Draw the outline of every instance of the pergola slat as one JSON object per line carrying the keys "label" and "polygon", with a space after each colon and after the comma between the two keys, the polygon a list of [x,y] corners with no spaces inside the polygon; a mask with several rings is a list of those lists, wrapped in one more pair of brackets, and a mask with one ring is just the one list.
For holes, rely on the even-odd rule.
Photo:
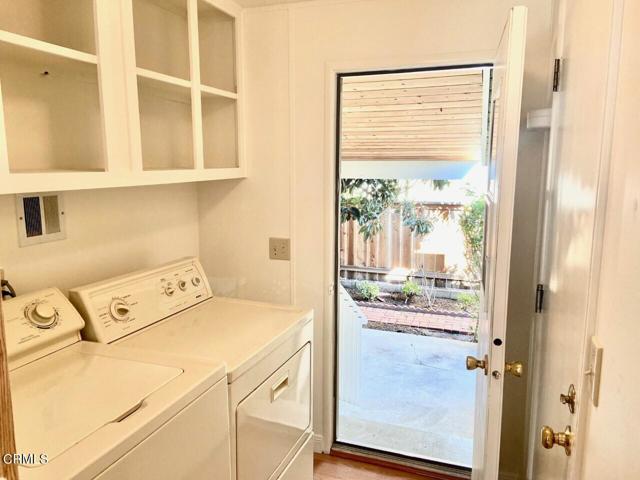
{"label": "pergola slat", "polygon": [[483,127],[483,107],[485,103],[483,83],[486,77],[482,68],[439,71],[426,71],[343,77],[342,82],[341,113],[341,158],[351,160],[397,160],[402,159],[429,160],[477,160],[486,131]]}

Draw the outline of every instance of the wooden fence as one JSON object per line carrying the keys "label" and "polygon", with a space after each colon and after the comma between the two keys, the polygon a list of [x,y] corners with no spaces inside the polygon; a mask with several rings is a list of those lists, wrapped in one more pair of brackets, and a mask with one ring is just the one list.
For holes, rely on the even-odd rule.
{"label": "wooden fence", "polygon": [[382,280],[393,269],[405,269],[411,271],[416,271],[422,268],[426,272],[445,272],[445,259],[443,254],[424,254],[417,252],[419,248],[422,237],[414,233],[402,223],[402,215],[395,209],[388,209],[381,217],[383,228],[379,233],[367,240],[359,232],[359,225],[354,221],[345,222],[341,226],[340,256],[341,274],[343,278],[351,278],[375,280]]}

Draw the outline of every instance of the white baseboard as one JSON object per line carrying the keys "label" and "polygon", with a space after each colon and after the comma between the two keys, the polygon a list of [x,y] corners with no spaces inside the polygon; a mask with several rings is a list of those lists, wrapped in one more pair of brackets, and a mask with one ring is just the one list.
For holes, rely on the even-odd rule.
{"label": "white baseboard", "polygon": [[330,453],[324,451],[324,440],[323,435],[318,434],[314,434],[313,437],[313,442],[314,452],[317,453]]}

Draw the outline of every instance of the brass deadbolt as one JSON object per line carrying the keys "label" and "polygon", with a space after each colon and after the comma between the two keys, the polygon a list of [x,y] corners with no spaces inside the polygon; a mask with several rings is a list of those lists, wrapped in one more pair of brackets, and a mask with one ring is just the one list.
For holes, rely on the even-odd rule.
{"label": "brass deadbolt", "polygon": [[515,361],[511,362],[507,362],[505,365],[505,373],[507,373],[512,375],[516,377],[520,377],[523,375],[524,369],[523,363],[519,361]]}
{"label": "brass deadbolt", "polygon": [[560,394],[560,401],[563,405],[567,405],[571,414],[575,413],[576,397],[576,392],[575,387],[572,383],[569,387],[567,394]]}
{"label": "brass deadbolt", "polygon": [[466,356],[466,369],[469,370],[481,369],[484,370],[484,374],[488,376],[488,366],[489,362],[486,354],[482,360],[477,359],[472,356]]}
{"label": "brass deadbolt", "polygon": [[544,426],[541,430],[541,442],[543,447],[550,450],[554,445],[558,445],[564,447],[565,453],[569,457],[571,454],[571,448],[573,443],[574,435],[571,430],[571,426],[567,426],[564,432],[554,432],[552,428],[548,426]]}

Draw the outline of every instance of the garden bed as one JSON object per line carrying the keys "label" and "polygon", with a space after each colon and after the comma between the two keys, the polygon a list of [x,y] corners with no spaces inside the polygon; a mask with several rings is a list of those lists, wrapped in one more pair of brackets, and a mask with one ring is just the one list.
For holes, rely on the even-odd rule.
{"label": "garden bed", "polygon": [[396,293],[380,292],[376,299],[372,300],[367,300],[354,288],[345,288],[350,296],[355,300],[358,305],[363,306],[424,313],[428,313],[452,316],[469,317],[477,317],[477,305],[469,305],[457,300],[437,297],[432,299],[431,304],[425,296],[417,295],[412,297],[407,301],[406,297],[400,293]]}

